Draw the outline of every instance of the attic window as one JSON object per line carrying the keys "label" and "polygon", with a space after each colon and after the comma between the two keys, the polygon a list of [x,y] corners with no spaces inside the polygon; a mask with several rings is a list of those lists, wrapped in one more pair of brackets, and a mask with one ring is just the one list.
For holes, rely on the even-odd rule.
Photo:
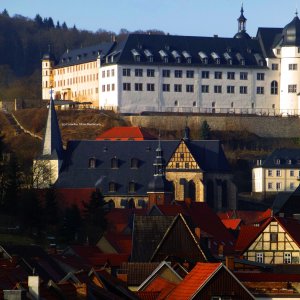
{"label": "attic window", "polygon": [[287,164],[291,165],[292,164],[292,160],[291,159],[287,159]]}
{"label": "attic window", "polygon": [[116,183],[114,182],[109,182],[108,191],[111,192],[116,192]]}
{"label": "attic window", "polygon": [[131,181],[130,183],[129,181],[128,192],[130,193],[134,193],[136,189],[136,187],[135,182]]}
{"label": "attic window", "polygon": [[276,165],[280,165],[280,159],[275,159],[275,163]]}
{"label": "attic window", "polygon": [[118,169],[119,167],[119,162],[117,158],[115,157],[111,159],[111,168],[114,169]]}
{"label": "attic window", "polygon": [[237,53],[236,56],[237,59],[241,65],[245,65],[245,60],[243,56],[239,53]]}
{"label": "attic window", "polygon": [[151,50],[145,49],[144,52],[145,56],[146,56],[148,61],[151,62],[153,62],[153,54],[149,51]]}
{"label": "attic window", "polygon": [[200,57],[202,63],[204,64],[208,64],[208,58],[206,54],[204,52],[200,51],[198,54]]}
{"label": "attic window", "polygon": [[216,64],[220,64],[220,57],[216,52],[212,52],[211,55],[214,60]]}
{"label": "attic window", "polygon": [[160,50],[159,53],[164,63],[167,63],[168,61],[168,55],[164,50]]}
{"label": "attic window", "polygon": [[181,57],[179,53],[175,50],[174,51],[173,49],[172,54],[176,62],[179,63],[181,62]]}
{"label": "attic window", "polygon": [[224,55],[225,60],[226,60],[229,65],[232,65],[232,59],[231,55],[227,52],[225,52]]}
{"label": "attic window", "polygon": [[131,161],[131,168],[133,169],[137,169],[139,166],[139,160],[136,158],[132,158]]}
{"label": "attic window", "polygon": [[95,168],[96,166],[96,159],[94,158],[90,158],[88,163],[88,167],[91,168]]}
{"label": "attic window", "polygon": [[131,51],[133,55],[134,59],[136,62],[140,62],[140,58],[141,58],[140,54],[136,49],[132,49]]}
{"label": "attic window", "polygon": [[77,55],[77,60],[80,60],[81,59],[81,55]]}
{"label": "attic window", "polygon": [[258,65],[263,66],[264,66],[264,61],[262,57],[259,53],[255,53],[254,56]]}
{"label": "attic window", "polygon": [[191,60],[192,58],[190,54],[191,53],[186,52],[188,51],[183,51],[182,54],[186,60],[187,63],[190,64],[191,64]]}
{"label": "attic window", "polygon": [[277,242],[278,240],[278,234],[276,233],[270,233],[270,242]]}

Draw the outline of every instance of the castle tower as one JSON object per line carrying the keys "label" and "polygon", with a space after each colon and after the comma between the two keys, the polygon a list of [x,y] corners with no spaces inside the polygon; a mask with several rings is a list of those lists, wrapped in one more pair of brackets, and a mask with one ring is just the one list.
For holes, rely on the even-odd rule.
{"label": "castle tower", "polygon": [[165,173],[165,161],[163,157],[163,152],[159,141],[158,149],[157,147],[156,152],[156,157],[153,164],[154,168],[154,175],[148,186],[148,207],[150,208],[154,205],[170,204],[173,199],[172,186],[170,182],[166,180]]}
{"label": "castle tower", "polygon": [[53,99],[52,96],[53,91],[51,89],[50,94],[50,100],[47,120],[45,133],[43,143],[43,148],[42,155],[38,159],[33,162],[34,172],[34,186],[38,188],[44,188],[54,184],[58,177],[59,173],[63,160],[63,148],[61,136],[58,122]]}
{"label": "castle tower", "polygon": [[274,53],[277,58],[281,59],[280,78],[280,110],[282,114],[286,115],[295,114],[299,114],[300,102],[299,96],[300,88],[300,22],[297,11],[296,15],[292,21],[284,27],[281,38],[277,45],[273,50]]}
{"label": "castle tower", "polygon": [[49,100],[50,98],[50,91],[53,86],[53,69],[55,61],[54,56],[52,55],[50,51],[50,46],[49,48],[49,52],[45,54],[44,55],[42,59],[42,99],[45,100]]}

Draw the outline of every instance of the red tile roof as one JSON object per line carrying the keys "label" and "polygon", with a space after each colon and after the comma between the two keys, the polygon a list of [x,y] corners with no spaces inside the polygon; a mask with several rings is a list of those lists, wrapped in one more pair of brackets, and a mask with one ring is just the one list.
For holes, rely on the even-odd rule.
{"label": "red tile roof", "polygon": [[264,221],[266,219],[272,216],[272,210],[270,209],[265,210],[267,211],[247,211],[233,210],[225,212],[221,212],[217,214],[221,220],[228,219],[241,219],[244,224],[246,225],[250,225],[260,223]]}
{"label": "red tile roof", "polygon": [[131,253],[132,245],[132,237],[131,235],[121,234],[109,232],[105,234],[105,237],[110,244],[115,248],[118,253],[126,253],[130,254]]}
{"label": "red tile roof", "polygon": [[220,269],[222,265],[221,263],[197,263],[195,267],[192,270],[176,288],[170,294],[167,299],[173,300],[184,300],[189,299],[202,287],[208,282],[212,275]]}
{"label": "red tile roof", "polygon": [[144,300],[157,300],[160,298],[158,298],[160,294],[160,292],[144,291],[139,291],[135,292],[139,299]]}
{"label": "red tile roof", "polygon": [[157,299],[157,300],[164,299],[175,289],[177,285],[159,276],[155,277],[145,289],[145,291],[153,291],[160,292],[159,296]]}
{"label": "red tile roof", "polygon": [[114,127],[106,131],[96,138],[96,140],[125,140],[123,141],[130,140],[137,140],[135,141],[144,140],[152,140],[157,139],[152,135],[150,134],[142,128],[140,127]]}
{"label": "red tile roof", "polygon": [[241,224],[242,220],[240,219],[222,219],[222,222],[227,229],[237,230],[238,228]]}

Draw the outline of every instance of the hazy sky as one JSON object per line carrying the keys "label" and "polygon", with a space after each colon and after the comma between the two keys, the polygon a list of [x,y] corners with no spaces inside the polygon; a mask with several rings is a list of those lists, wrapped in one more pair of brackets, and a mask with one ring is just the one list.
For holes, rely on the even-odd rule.
{"label": "hazy sky", "polygon": [[[30,0],[0,0],[0,12],[6,8],[10,16],[17,14],[33,19],[37,13],[44,17],[52,17],[55,23],[65,21],[70,28],[75,24],[78,29],[86,29],[92,31],[103,29],[118,33],[121,28],[125,28],[131,31],[137,30],[158,29],[171,34],[209,36],[216,34],[223,37],[231,37],[237,32],[237,19],[240,13],[241,1],[236,0],[124,0]],[[296,9],[300,10],[300,0],[244,0],[244,14],[247,19],[247,31],[251,36],[255,36],[258,27],[283,27],[293,19]]]}

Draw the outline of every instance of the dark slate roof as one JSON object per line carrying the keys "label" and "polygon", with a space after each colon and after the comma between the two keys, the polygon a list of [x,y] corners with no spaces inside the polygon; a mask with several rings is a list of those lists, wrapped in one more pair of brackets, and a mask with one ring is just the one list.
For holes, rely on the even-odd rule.
{"label": "dark slate roof", "polygon": [[259,27],[257,33],[257,39],[259,40],[264,57],[273,58],[275,58],[275,56],[272,49],[279,43],[282,37],[282,28],[265,28]]}
{"label": "dark slate roof", "polygon": [[133,235],[132,242],[132,251],[131,262],[149,262],[157,247],[174,219],[174,216],[135,216],[134,221]]}
{"label": "dark slate roof", "polygon": [[59,125],[58,122],[53,99],[51,98],[49,107],[48,112],[46,127],[45,133],[43,141],[44,141],[43,148],[43,156],[51,157],[56,158],[62,158],[63,154],[63,149],[62,142]]}
{"label": "dark slate roof", "polygon": [[[181,36],[173,35],[159,35],[137,34],[130,34],[125,42],[116,45],[109,54],[114,57],[102,63],[137,64],[156,65],[158,64],[184,66],[188,65],[195,66],[204,65],[199,56],[199,52],[203,52],[208,58],[208,67],[217,66],[221,66],[216,64],[211,54],[214,52],[220,57],[220,63],[222,67],[226,66],[231,67],[260,68],[262,67],[257,60],[255,54],[263,55],[258,39],[242,39],[232,38],[210,37]],[[161,49],[168,55],[168,63],[164,63],[160,54]],[[245,60],[245,66],[242,66],[237,57],[238,52]],[[232,57],[232,65],[229,64],[224,56],[226,52]],[[181,62],[177,63],[172,51],[176,51],[180,56]],[[150,52],[153,56],[153,62],[148,61],[145,50]],[[135,50],[140,56],[140,62],[137,62],[133,53]],[[187,63],[186,55],[191,55],[191,64]]]}
{"label": "dark slate roof", "polygon": [[95,61],[100,53],[101,58],[102,57],[106,56],[114,45],[114,42],[109,43],[103,43],[88,47],[80,48],[72,50],[67,50],[61,57],[56,67],[61,68],[59,67],[64,67],[94,61]]}
{"label": "dark slate roof", "polygon": [[283,46],[300,46],[300,21],[297,15],[296,15],[292,21],[284,27],[282,34],[283,33],[282,47]]}
{"label": "dark slate roof", "polygon": [[283,169],[281,168],[291,169],[296,168],[294,169],[299,169],[300,165],[300,149],[296,148],[279,148],[281,149],[277,149],[270,154],[262,164],[262,167],[267,168],[278,168]]}
{"label": "dark slate roof", "polygon": [[[69,141],[65,154],[65,159],[58,179],[55,185],[58,188],[101,188],[103,194],[120,195],[128,195],[128,188],[129,182],[135,182],[136,186],[136,190],[135,195],[146,195],[149,182],[153,179],[154,169],[153,163],[155,159],[158,142],[154,140],[136,141],[102,141]],[[219,141],[189,141],[188,146],[203,171],[215,173],[230,172],[229,166]],[[180,142],[167,140],[160,143],[167,163]],[[116,192],[108,192],[108,186],[109,182],[114,182],[117,186]],[[118,168],[111,168],[111,161],[115,157],[118,161]],[[131,168],[131,159],[138,159],[138,168]],[[95,159],[95,168],[89,168],[89,159]]]}

